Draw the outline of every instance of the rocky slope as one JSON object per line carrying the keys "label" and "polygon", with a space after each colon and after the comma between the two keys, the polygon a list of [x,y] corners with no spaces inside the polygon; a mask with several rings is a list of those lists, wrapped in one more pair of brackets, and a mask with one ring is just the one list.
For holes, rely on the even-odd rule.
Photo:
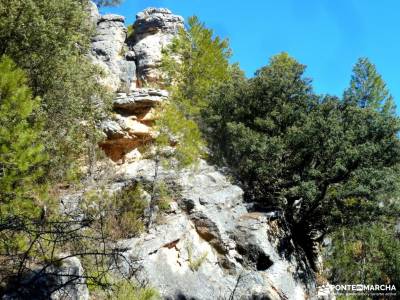
{"label": "rocky slope", "polygon": [[[313,275],[308,266],[301,261],[281,223],[274,213],[251,212],[246,206],[243,200],[243,191],[237,186],[230,183],[224,175],[213,167],[202,161],[197,168],[179,172],[161,171],[161,178],[180,189],[171,208],[149,232],[137,238],[121,241],[122,246],[130,249],[126,254],[127,259],[133,261],[138,259],[142,268],[138,275],[139,279],[148,282],[159,290],[166,299],[307,299],[315,293],[315,285]],[[127,165],[120,169],[120,180],[128,182],[134,179],[141,182],[152,182],[155,164],[150,160],[141,160]]]}
{"label": "rocky slope", "polygon": [[[121,245],[129,250],[125,253],[126,261],[134,263],[138,260],[141,267],[137,275],[137,280],[147,282],[158,290],[165,299],[317,299],[314,273],[290,240],[290,234],[276,212],[264,213],[252,211],[251,205],[245,203],[241,188],[231,183],[224,174],[203,160],[198,166],[181,171],[160,170],[159,179],[165,181],[177,191],[169,209],[160,216],[148,232],[136,238],[120,241]],[[134,26],[134,35],[128,38],[123,16],[113,15],[100,16],[94,5],[91,14],[97,28],[97,33],[93,40],[91,56],[92,61],[102,67],[107,75],[102,81],[115,95],[113,117],[100,125],[106,136],[100,146],[115,164],[113,171],[114,181],[109,184],[109,190],[117,190],[133,182],[151,182],[154,178],[155,161],[141,158],[140,146],[154,138],[155,134],[151,127],[154,121],[154,109],[157,104],[168,100],[168,92],[156,87],[161,75],[159,68],[162,48],[166,46],[183,26],[183,17],[174,15],[167,9],[149,8],[138,14]],[[80,198],[67,194],[63,202],[73,206]],[[88,299],[85,293],[79,299]],[[126,267],[122,261],[121,267]]]}

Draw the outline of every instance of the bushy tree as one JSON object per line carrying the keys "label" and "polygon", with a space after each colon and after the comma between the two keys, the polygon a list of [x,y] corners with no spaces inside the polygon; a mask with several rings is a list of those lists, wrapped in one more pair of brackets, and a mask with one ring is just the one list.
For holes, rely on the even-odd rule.
{"label": "bushy tree", "polygon": [[44,147],[39,138],[42,128],[40,120],[36,119],[34,115],[38,110],[40,103],[40,98],[33,98],[31,90],[27,85],[27,80],[26,76],[22,70],[17,68],[10,58],[3,56],[0,61],[0,218],[17,214],[25,215],[27,214],[31,216],[38,212],[38,204],[35,193],[38,179],[42,176],[43,171],[41,166],[46,158],[44,151]]}
{"label": "bushy tree", "polygon": [[7,231],[8,227],[18,226],[12,221],[18,218],[22,219],[33,218],[39,219],[41,208],[45,205],[41,196],[38,180],[43,174],[41,166],[46,158],[44,147],[39,138],[42,129],[42,125],[36,114],[40,104],[40,99],[32,96],[32,92],[27,85],[27,79],[25,73],[15,65],[10,58],[3,56],[0,60],[0,257],[2,262],[0,276],[0,281],[5,281],[4,273],[12,273],[13,265],[9,262],[16,261],[15,256],[8,261],[7,255],[18,253],[29,247],[29,234],[16,231]]}
{"label": "bushy tree", "polygon": [[187,116],[197,116],[202,108],[207,107],[207,96],[211,89],[229,79],[229,74],[228,70],[229,66],[228,59],[231,53],[227,40],[221,40],[218,36],[214,37],[213,31],[206,28],[204,24],[200,22],[198,18],[194,16],[189,18],[187,30],[181,29],[178,36],[166,50],[163,56],[162,68],[166,75],[166,83],[172,91],[172,99],[178,105],[180,110]]}
{"label": "bushy tree", "polygon": [[350,283],[373,284],[393,284],[397,287],[400,283],[400,240],[394,229],[393,223],[382,223],[370,222],[372,223],[350,227],[343,227],[336,231],[332,238],[332,243],[329,247],[326,263],[326,268],[330,281],[337,284]]}
{"label": "bushy tree", "polygon": [[204,151],[205,144],[198,126],[193,120],[186,118],[182,112],[177,108],[175,103],[168,103],[160,107],[158,118],[156,121],[155,127],[159,134],[156,140],[156,145],[162,153],[166,147],[173,147],[172,153],[171,153],[178,167],[186,167],[197,162],[198,159],[205,154]]}
{"label": "bushy tree", "polygon": [[212,129],[210,132],[211,144],[214,148],[221,149],[224,157],[240,176],[248,192],[248,196],[254,199],[268,199],[275,202],[279,199],[277,192],[280,184],[284,184],[284,172],[283,165],[290,167],[290,162],[286,161],[289,157],[283,157],[287,143],[284,139],[284,135],[291,127],[295,128],[299,123],[304,121],[307,113],[312,106],[316,104],[316,98],[312,95],[309,80],[302,77],[305,67],[284,53],[271,59],[270,64],[257,72],[256,77],[247,81],[238,75],[237,80],[232,80],[212,94],[210,108],[203,113]]}
{"label": "bushy tree", "polygon": [[229,79],[229,64],[230,50],[227,41],[214,36],[213,31],[206,28],[204,24],[199,21],[197,17],[189,17],[187,30],[181,29],[170,45],[164,51],[162,61],[162,69],[164,73],[165,84],[171,93],[169,103],[160,107],[160,111],[156,127],[161,132],[156,142],[163,147],[167,145],[175,147],[175,155],[182,166],[186,166],[196,161],[204,152],[204,144],[199,127],[201,121],[200,111],[207,106],[207,95],[217,86]]}
{"label": "bushy tree", "polygon": [[88,60],[87,55],[89,48],[93,27],[87,14],[87,1],[67,0],[0,0],[0,55],[5,54],[12,58],[18,66],[26,71],[34,96],[40,96],[42,100],[40,110],[44,119],[44,132],[43,139],[49,156],[47,170],[49,177],[59,180],[71,171],[77,167],[77,158],[87,158],[88,146],[96,144],[95,129],[94,124],[102,109],[102,102],[106,95],[96,80],[100,73]]}
{"label": "bushy tree", "polygon": [[[360,101],[345,101],[329,96],[319,97],[314,94],[309,80],[303,76],[305,67],[284,53],[273,57],[268,65],[257,72],[255,77],[247,81],[239,80],[234,84],[228,84],[212,95],[210,107],[205,114],[209,124],[215,133],[210,135],[213,147],[218,148],[226,161],[244,185],[248,199],[257,201],[266,208],[280,210],[291,227],[296,242],[304,248],[312,259],[311,246],[341,222],[358,221],[365,222],[373,216],[384,214],[392,207],[390,198],[382,199],[379,194],[388,195],[396,189],[396,166],[399,161],[400,144],[398,139],[399,121],[393,112],[372,106],[359,105]],[[379,207],[378,202],[386,203]]]}

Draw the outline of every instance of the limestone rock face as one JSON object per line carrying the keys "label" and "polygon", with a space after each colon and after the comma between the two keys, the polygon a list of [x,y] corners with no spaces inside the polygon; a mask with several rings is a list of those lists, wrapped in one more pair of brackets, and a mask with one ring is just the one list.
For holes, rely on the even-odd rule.
{"label": "limestone rock face", "polygon": [[[312,273],[307,273],[307,265],[298,258],[299,253],[288,245],[282,249],[281,242],[288,239],[289,233],[279,229],[278,220],[270,219],[272,214],[249,212],[243,200],[243,191],[238,187],[228,182],[225,176],[213,167],[202,161],[197,168],[177,173],[161,169],[159,174],[163,180],[174,184],[182,191],[176,201],[177,206],[164,215],[147,233],[137,238],[121,241],[121,245],[130,249],[125,255],[128,260],[139,260],[142,267],[138,275],[139,280],[149,282],[160,291],[164,299],[199,299],[203,300],[226,299],[260,299],[312,299],[316,292]],[[155,162],[150,160],[141,160],[131,164],[124,165],[120,175],[123,180],[134,180],[148,183],[153,179]]]}
{"label": "limestone rock face", "polygon": [[19,287],[19,291],[18,295],[14,290],[9,294],[4,295],[1,299],[6,300],[35,299],[68,300],[89,300],[89,291],[84,278],[83,279],[84,274],[81,262],[77,257],[70,257],[62,260],[61,266],[50,266],[44,271],[40,268],[26,275],[23,282],[26,286],[24,287]]}
{"label": "limestone rock face", "polygon": [[[114,109],[118,110],[122,110],[131,113],[135,115],[139,115],[148,109],[154,107],[164,101],[168,99],[168,92],[164,90],[147,88],[133,90],[130,94],[126,94],[122,93],[118,94],[116,98],[113,103]],[[137,117],[140,119],[140,116]]]}
{"label": "limestone rock face", "polygon": [[97,6],[94,2],[90,1],[89,0],[88,7],[88,13],[90,17],[90,22],[91,20],[92,24],[96,25],[98,20],[100,17],[100,15]]}
{"label": "limestone rock face", "polygon": [[158,8],[149,8],[136,15],[136,22],[134,23],[135,35],[133,49],[136,55],[137,69],[137,76],[141,84],[151,83],[159,81],[161,74],[159,69],[159,65],[162,57],[162,49],[169,44],[182,27],[184,29],[184,21],[181,16],[173,15],[168,9]]}
{"label": "limestone rock face", "polygon": [[89,291],[87,287],[83,278],[76,280],[71,284],[68,284],[68,280],[69,282],[73,276],[83,276],[84,274],[82,266],[80,260],[76,257],[72,257],[64,260],[62,266],[57,269],[56,271],[61,274],[64,274],[64,276],[59,276],[59,285],[65,285],[65,287],[55,292],[51,296],[51,300],[89,300]]}
{"label": "limestone rock face", "polygon": [[[102,121],[101,128],[106,135],[106,139],[99,145],[113,161],[121,163],[127,161],[125,158],[132,160],[139,157],[136,148],[154,139],[156,134],[151,127],[154,121],[155,115],[155,107],[168,99],[168,92],[163,90],[142,88],[133,90],[131,93],[119,93],[115,99],[113,105],[115,110],[114,119]],[[129,153],[135,150],[135,153]]]}
{"label": "limestone rock face", "polygon": [[[96,33],[92,40],[92,44],[91,57],[93,62],[101,67],[105,71],[105,75],[100,82],[112,91],[117,91],[132,84],[136,85],[136,66],[134,62],[125,60],[124,54],[126,35],[126,28],[124,24],[124,17],[113,14],[109,14],[96,17]],[[95,10],[92,15],[96,16]]]}
{"label": "limestone rock face", "polygon": [[106,73],[104,77],[99,81],[113,92],[124,92],[128,93],[137,87],[146,86],[149,84],[160,84],[161,73],[159,67],[162,55],[162,49],[169,44],[180,29],[184,27],[183,19],[181,16],[173,15],[169,10],[161,8],[149,8],[138,14],[134,25],[134,36],[127,41],[127,30],[124,17],[114,14],[100,15],[95,4],[91,3],[89,8],[92,21],[96,27],[96,33],[92,40],[92,47],[90,56],[93,62],[101,67]]}
{"label": "limestone rock face", "polygon": [[127,162],[126,157],[129,161],[139,158],[137,148],[153,139],[155,134],[151,128],[156,118],[156,106],[168,99],[168,91],[154,88],[138,88],[149,84],[160,85],[161,74],[159,68],[162,55],[162,48],[168,45],[183,26],[183,18],[172,14],[169,10],[160,8],[149,8],[138,14],[134,26],[134,36],[127,39],[127,30],[124,23],[124,17],[112,14],[100,16],[96,7],[93,3],[90,7],[91,20],[96,25],[96,34],[93,38],[90,57],[94,63],[104,70],[105,76],[98,80],[116,95],[113,104],[115,113],[112,119],[104,120],[100,126],[104,133],[106,139],[99,145],[113,161],[120,163]]}

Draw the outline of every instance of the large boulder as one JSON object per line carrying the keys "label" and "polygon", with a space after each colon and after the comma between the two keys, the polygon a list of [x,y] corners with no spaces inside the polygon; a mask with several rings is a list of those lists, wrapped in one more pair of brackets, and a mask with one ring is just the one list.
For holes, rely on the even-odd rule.
{"label": "large boulder", "polygon": [[[77,257],[71,257],[64,260],[61,266],[55,269],[56,273],[60,274],[58,278],[59,284],[61,288],[52,293],[51,298],[53,300],[89,300],[89,291],[84,278],[84,273],[83,268],[80,261]],[[72,281],[70,281],[75,278],[78,278]]]}
{"label": "large boulder", "polygon": [[61,266],[49,266],[45,269],[39,267],[28,274],[26,274],[20,286],[13,288],[11,286],[11,291],[5,294],[1,299],[6,300],[35,299],[68,300],[89,300],[89,291],[86,283],[84,271],[80,260],[76,257],[67,257],[69,256],[64,254],[59,257],[65,257],[61,262]]}

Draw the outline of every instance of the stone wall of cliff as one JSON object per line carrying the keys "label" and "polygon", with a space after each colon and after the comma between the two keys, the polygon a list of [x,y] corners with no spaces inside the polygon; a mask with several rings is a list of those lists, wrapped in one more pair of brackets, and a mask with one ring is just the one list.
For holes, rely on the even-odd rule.
{"label": "stone wall of cliff", "polygon": [[168,98],[168,91],[155,88],[160,81],[160,64],[162,56],[162,49],[170,43],[174,37],[183,26],[183,18],[172,14],[169,10],[152,8],[147,9],[137,14],[135,23],[133,24],[134,32],[133,36],[127,39],[127,29],[124,23],[124,17],[112,14],[101,16],[94,6],[91,12],[93,20],[96,24],[96,34],[93,39],[91,54],[91,60],[105,70],[105,75],[100,81],[112,92],[117,94],[113,102],[114,112],[112,118],[103,122],[101,126],[106,136],[100,146],[113,161],[120,163],[136,159],[141,155],[136,149],[141,145],[153,139],[154,133],[151,128],[154,121],[154,107]]}

